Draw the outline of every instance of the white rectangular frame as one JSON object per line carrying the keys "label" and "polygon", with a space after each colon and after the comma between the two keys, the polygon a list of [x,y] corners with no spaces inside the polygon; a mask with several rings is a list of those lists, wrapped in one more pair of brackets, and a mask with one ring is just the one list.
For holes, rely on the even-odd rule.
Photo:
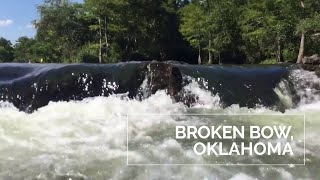
{"label": "white rectangular frame", "polygon": [[[301,114],[127,114],[127,123],[126,127],[127,135],[127,166],[287,166],[291,165],[298,166],[305,166],[306,164],[306,117],[305,113]],[[129,163],[129,135],[128,130],[129,120],[129,116],[303,116],[303,123],[304,145],[303,143],[304,149],[304,155],[303,153],[304,158],[303,163],[297,164],[195,164],[174,164],[176,163],[169,164],[161,163],[157,164]]]}

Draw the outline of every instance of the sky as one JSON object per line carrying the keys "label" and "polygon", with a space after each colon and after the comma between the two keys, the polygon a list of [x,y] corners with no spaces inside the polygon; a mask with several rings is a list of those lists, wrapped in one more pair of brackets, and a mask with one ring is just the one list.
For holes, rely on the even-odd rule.
{"label": "sky", "polygon": [[[38,18],[38,15],[36,7],[41,4],[42,4],[44,0],[0,0],[0,37],[3,37],[9,40],[14,44],[19,37],[24,36],[30,37],[34,37],[35,33],[35,30],[32,25],[32,21]],[[83,2],[83,0],[73,0],[73,2]]]}

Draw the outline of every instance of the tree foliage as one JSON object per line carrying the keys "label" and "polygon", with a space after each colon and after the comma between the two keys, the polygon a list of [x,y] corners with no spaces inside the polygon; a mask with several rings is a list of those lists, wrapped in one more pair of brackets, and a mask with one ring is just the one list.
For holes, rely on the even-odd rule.
{"label": "tree foliage", "polygon": [[11,45],[11,42],[3,38],[0,38],[0,62],[11,62],[13,59],[13,49]]}
{"label": "tree foliage", "polygon": [[[227,62],[231,60],[232,63],[241,62],[244,56],[246,63],[258,63],[268,59],[275,59],[275,61],[294,61],[297,55],[299,44],[299,32],[306,31],[315,34],[319,31],[319,17],[320,7],[318,1],[308,0],[304,1],[306,7],[301,10],[299,1],[283,0],[226,0],[222,1],[212,0],[192,0],[190,4],[184,7],[180,11],[181,22],[180,31],[188,42],[194,47],[199,42],[203,42],[202,50],[208,53],[213,52],[218,55],[222,54],[222,62]],[[309,50],[308,54],[319,53],[315,48],[319,48],[319,43],[309,38],[307,45]],[[196,31],[200,25],[201,24],[201,31]]]}
{"label": "tree foliage", "polygon": [[110,63],[121,61],[142,60],[176,60],[197,63],[197,55],[201,58],[203,63],[259,63],[287,61],[295,62],[299,51],[309,55],[320,52],[320,1],[308,0],[293,1],[289,0],[164,0],[86,0],[82,3],[72,3],[67,0],[44,0],[44,3],[38,6],[39,18],[33,22],[37,32],[34,38],[21,37],[13,45],[8,41],[2,38],[0,40],[0,62],[24,62],[69,63],[73,62]]}

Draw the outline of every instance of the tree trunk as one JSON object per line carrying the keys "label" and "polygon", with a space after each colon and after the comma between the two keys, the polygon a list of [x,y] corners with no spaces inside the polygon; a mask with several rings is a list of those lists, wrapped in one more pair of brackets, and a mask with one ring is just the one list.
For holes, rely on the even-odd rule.
{"label": "tree trunk", "polygon": [[[212,54],[211,50],[212,44],[211,37],[211,33],[209,30],[208,36],[209,40],[208,49],[208,57],[209,55],[208,60],[208,64],[212,64],[213,63],[212,58]],[[207,17],[210,17],[211,12],[210,9],[211,11],[210,4],[210,0],[206,0],[207,6]]]}
{"label": "tree trunk", "polygon": [[108,44],[107,29],[107,19],[108,18],[104,17],[104,28],[105,32],[104,30],[105,44],[105,59],[108,60],[108,49],[109,45]]}
{"label": "tree trunk", "polygon": [[304,56],[304,51],[305,37],[305,32],[302,32],[301,36],[301,40],[300,45],[299,52],[297,60],[296,64],[297,63],[302,63],[302,60]]}
{"label": "tree trunk", "polygon": [[209,40],[208,53],[208,57],[209,55],[208,60],[208,64],[212,64],[212,59],[211,46],[211,39]]}
{"label": "tree trunk", "polygon": [[301,0],[300,3],[301,3],[301,7],[304,8],[305,8],[305,6],[303,0]]}
{"label": "tree trunk", "polygon": [[198,55],[198,64],[201,64],[202,63],[201,56],[201,49],[200,44],[199,42],[199,47],[198,52],[199,50]]}
{"label": "tree trunk", "polygon": [[98,18],[99,28],[99,63],[102,63],[102,31],[101,24],[101,20],[102,19]]}
{"label": "tree trunk", "polygon": [[277,44],[276,57],[276,61],[277,63],[281,62],[281,49],[280,38],[277,38]]}
{"label": "tree trunk", "polygon": [[[304,55],[304,51],[305,37],[305,33],[306,32],[302,31],[301,36],[301,40],[300,45],[299,52],[297,60],[296,64],[297,63],[302,63],[302,62]],[[301,6],[303,10],[305,7],[303,0],[300,0]]]}

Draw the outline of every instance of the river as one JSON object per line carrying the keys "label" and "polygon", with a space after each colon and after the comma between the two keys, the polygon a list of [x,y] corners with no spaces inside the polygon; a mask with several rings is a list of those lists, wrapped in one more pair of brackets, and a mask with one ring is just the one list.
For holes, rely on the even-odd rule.
{"label": "river", "polygon": [[[2,100],[0,106],[0,179],[122,179],[138,180],[143,179],[229,179],[233,180],[252,179],[312,179],[316,180],[320,178],[320,140],[319,136],[320,120],[320,79],[312,72],[286,66],[216,66],[208,67],[185,65],[175,65],[181,69],[185,83],[182,92],[198,97],[191,106],[175,101],[163,90],[137,98],[130,94],[131,88],[124,88],[129,83],[135,83],[130,78],[135,71],[135,66],[130,64],[106,65],[104,69],[109,75],[92,75],[92,71],[102,72],[101,65],[78,65],[74,66],[62,65],[30,65],[8,64],[0,65],[0,96]],[[190,149],[188,144],[180,142],[170,135],[174,126],[181,121],[176,118],[184,116],[183,122],[191,122],[196,125],[215,125],[215,114],[234,115],[284,115],[305,114],[305,166],[290,164],[280,166],[274,165],[259,165],[267,162],[268,157],[255,157],[246,158],[235,156],[222,159],[228,165],[191,165],[194,164],[206,164],[213,161],[187,153]],[[65,87],[66,91],[78,96],[68,96],[69,100],[60,94],[47,91],[46,94],[56,94],[51,99],[38,92],[51,84],[61,85],[63,72],[78,78],[82,91]],[[190,165],[128,165],[128,159],[137,162],[152,162],[161,158],[166,163],[187,162]],[[142,79],[136,82],[140,94],[148,93]],[[300,153],[281,162],[297,161],[304,156]],[[256,162],[258,165],[234,166],[234,162]],[[213,122],[201,121],[202,114],[211,114]],[[144,152],[136,146],[145,143],[150,145]],[[269,122],[278,122],[277,116],[268,119]],[[138,137],[127,143],[128,135]],[[33,105],[35,98],[41,99],[40,104]],[[304,133],[302,126],[297,135],[301,137]],[[95,94],[94,89],[99,85],[99,93]],[[101,84],[96,84],[94,78],[98,79]],[[127,132],[128,125],[134,129]],[[249,119],[246,123],[252,123]],[[120,91],[113,92],[112,89]],[[134,119],[129,117],[135,115]]]}

